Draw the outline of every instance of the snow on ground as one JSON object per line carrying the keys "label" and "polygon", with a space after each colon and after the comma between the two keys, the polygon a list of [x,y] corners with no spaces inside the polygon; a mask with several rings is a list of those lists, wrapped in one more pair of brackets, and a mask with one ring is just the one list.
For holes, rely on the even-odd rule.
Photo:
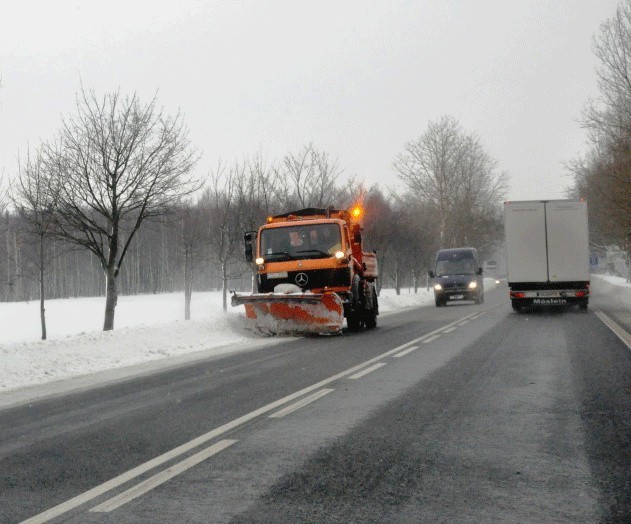
{"label": "snow on ground", "polygon": [[[223,313],[221,292],[193,293],[190,322],[183,320],[184,310],[183,293],[127,296],[120,296],[116,310],[115,331],[101,332],[105,301],[103,297],[50,300],[46,302],[47,340],[40,340],[39,302],[0,303],[0,394],[22,388],[115,369],[136,368],[140,364],[165,360],[177,360],[185,357],[198,358],[254,349],[266,344],[278,343],[283,338],[268,338],[263,340],[244,329],[244,308],[228,306],[228,313]],[[398,296],[393,289],[383,289],[379,299],[381,315],[401,309],[433,304],[433,291],[421,287],[417,293],[405,288]],[[485,279],[488,287],[495,285],[491,279]]]}
{"label": "snow on ground", "polygon": [[[87,384],[97,372],[117,370],[117,378],[146,366],[225,354],[231,352],[251,350],[266,345],[278,343],[283,338],[263,338],[255,336],[244,328],[243,308],[228,307],[228,312],[223,314],[221,293],[217,292],[193,293],[191,321],[184,321],[183,293],[130,296],[120,296],[116,310],[115,331],[101,332],[105,301],[103,297],[51,300],[46,302],[48,340],[40,341],[39,303],[35,301],[24,303],[0,303],[0,395],[20,391],[24,388],[44,384],[56,384],[69,378],[84,377]],[[404,288],[399,296],[391,289],[384,289],[379,297],[380,313],[386,315],[400,309],[433,304],[433,291],[421,287],[417,293]],[[624,278],[606,275],[592,275],[602,292],[612,293],[631,304],[631,285]],[[495,286],[493,279],[485,278],[485,286],[487,290]]]}

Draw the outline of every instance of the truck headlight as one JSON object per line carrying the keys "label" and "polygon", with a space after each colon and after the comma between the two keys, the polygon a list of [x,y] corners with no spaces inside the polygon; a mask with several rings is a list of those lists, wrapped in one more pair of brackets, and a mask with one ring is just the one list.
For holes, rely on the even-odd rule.
{"label": "truck headlight", "polygon": [[476,289],[477,287],[477,282],[473,281],[474,282],[470,282],[468,286],[470,290],[471,289]]}
{"label": "truck headlight", "polygon": [[345,254],[343,251],[339,250],[340,251],[336,251],[334,255],[336,259],[340,260],[344,258],[345,258]]}
{"label": "truck headlight", "polygon": [[434,289],[437,291],[441,291],[443,289],[441,285],[441,284],[436,283],[438,284],[436,284],[434,285]]}
{"label": "truck headlight", "polygon": [[259,257],[255,259],[255,263],[258,265],[263,265],[264,263],[264,259],[261,257]]}

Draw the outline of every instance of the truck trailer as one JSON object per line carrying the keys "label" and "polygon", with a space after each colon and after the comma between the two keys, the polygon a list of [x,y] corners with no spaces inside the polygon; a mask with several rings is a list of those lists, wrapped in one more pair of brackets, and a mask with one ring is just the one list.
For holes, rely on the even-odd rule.
{"label": "truck trailer", "polygon": [[582,200],[511,201],[504,204],[504,213],[508,286],[512,307],[517,312],[528,306],[576,305],[583,310],[588,307],[590,279],[589,274],[589,250],[587,202]]}

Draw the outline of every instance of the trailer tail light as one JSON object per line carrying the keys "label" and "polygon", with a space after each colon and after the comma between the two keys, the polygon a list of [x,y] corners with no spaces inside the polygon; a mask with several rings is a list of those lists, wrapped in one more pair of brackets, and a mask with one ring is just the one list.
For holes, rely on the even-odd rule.
{"label": "trailer tail light", "polygon": [[521,292],[510,292],[510,297],[513,298],[525,298],[525,293]]}
{"label": "trailer tail light", "polygon": [[585,291],[577,291],[575,294],[576,297],[585,297],[587,294],[587,292]]}

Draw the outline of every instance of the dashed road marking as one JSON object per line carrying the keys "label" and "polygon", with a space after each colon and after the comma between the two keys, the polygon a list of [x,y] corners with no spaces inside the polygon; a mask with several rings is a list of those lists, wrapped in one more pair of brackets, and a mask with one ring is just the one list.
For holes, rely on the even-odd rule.
{"label": "dashed road marking", "polygon": [[331,392],[335,389],[323,389],[309,396],[304,398],[299,401],[284,408],[270,415],[271,418],[281,418],[311,403]]}
{"label": "dashed road marking", "polygon": [[440,338],[441,334],[437,334],[433,336],[426,339],[422,341],[423,344],[427,344],[439,338]]}
{"label": "dashed road marking", "polygon": [[428,343],[441,336],[436,334],[449,327],[466,323],[470,317],[466,316],[443,327],[401,345],[384,353],[321,381],[273,402],[231,421],[185,443],[165,453],[127,471],[91,489],[38,514],[26,520],[21,524],[42,524],[68,512],[116,488],[153,469],[158,467],[191,450],[217,437],[283,405],[293,400],[333,382],[346,377],[368,366],[385,358],[399,353],[419,343]]}
{"label": "dashed road marking", "polygon": [[392,356],[395,358],[399,358],[404,356],[418,349],[421,346],[413,346],[401,352],[394,355]]}
{"label": "dashed road marking", "polygon": [[443,330],[442,333],[446,334],[452,332],[458,328],[458,326],[454,326]]}
{"label": "dashed road marking", "polygon": [[386,365],[386,363],[381,362],[373,365],[361,371],[360,372],[348,377],[350,379],[356,380]]}
{"label": "dashed road marking", "polygon": [[238,440],[232,440],[226,439],[218,442],[182,461],[173,465],[166,469],[114,497],[91,509],[90,512],[110,512],[153,489],[181,473],[185,471],[234,444]]}

